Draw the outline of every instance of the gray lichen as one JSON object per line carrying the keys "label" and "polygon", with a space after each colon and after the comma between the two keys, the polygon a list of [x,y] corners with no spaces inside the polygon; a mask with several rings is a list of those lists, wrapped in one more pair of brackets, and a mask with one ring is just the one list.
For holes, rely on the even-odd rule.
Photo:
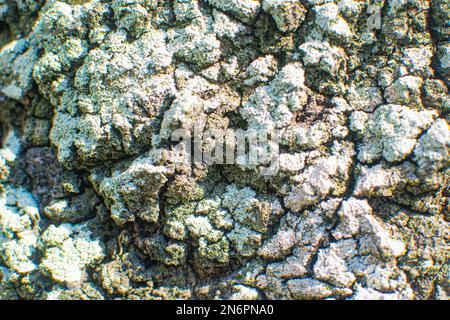
{"label": "gray lichen", "polygon": [[[450,72],[450,5],[448,0],[387,1],[321,0],[170,0],[0,1],[0,117],[2,145],[0,151],[0,299],[449,299],[449,261],[450,98],[448,91]],[[259,136],[272,129],[279,130],[278,169],[268,178],[266,166],[241,159],[233,164],[188,162],[171,139],[180,130],[193,134],[198,126],[226,135],[242,129]],[[206,153],[215,149],[219,143],[211,137],[201,146]]]}

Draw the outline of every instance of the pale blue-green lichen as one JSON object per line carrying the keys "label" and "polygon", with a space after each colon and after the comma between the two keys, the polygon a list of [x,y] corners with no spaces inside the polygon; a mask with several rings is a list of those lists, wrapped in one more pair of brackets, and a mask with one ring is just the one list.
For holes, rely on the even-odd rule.
{"label": "pale blue-green lichen", "polygon": [[[447,0],[419,1],[285,0],[126,0],[0,1],[0,117],[2,145],[0,152],[0,299],[263,299],[448,299],[449,167],[449,4]],[[172,137],[178,128],[193,135],[198,126],[225,134],[244,128],[259,136],[269,129],[280,130],[278,168],[268,177],[265,165],[254,165],[244,157],[236,164],[191,163],[181,156]],[[209,152],[217,146],[216,139],[206,139],[202,148]]]}

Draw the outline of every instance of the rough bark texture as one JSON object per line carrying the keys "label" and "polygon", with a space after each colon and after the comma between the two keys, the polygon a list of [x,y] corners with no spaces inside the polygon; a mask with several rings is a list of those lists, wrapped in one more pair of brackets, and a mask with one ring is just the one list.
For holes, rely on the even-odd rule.
{"label": "rough bark texture", "polygon": [[[446,0],[231,0],[94,0],[88,1],[0,0],[0,118],[2,143],[0,155],[0,299],[318,299],[448,299],[449,292],[449,237],[450,95],[450,2]],[[170,137],[175,128],[189,128],[195,120],[221,132],[247,128],[257,133],[269,128],[281,131],[280,170],[269,178],[262,174],[263,166],[191,164],[180,160]]]}

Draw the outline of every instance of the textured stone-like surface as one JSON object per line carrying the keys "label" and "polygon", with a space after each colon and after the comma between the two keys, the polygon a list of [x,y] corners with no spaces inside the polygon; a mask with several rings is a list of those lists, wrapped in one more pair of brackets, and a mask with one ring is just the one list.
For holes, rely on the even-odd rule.
{"label": "textured stone-like surface", "polygon": [[[0,299],[193,299],[447,299],[450,293],[449,272],[450,97],[448,93],[450,70],[450,9],[448,0],[370,1],[264,0],[118,0],[62,1],[18,0],[0,2],[0,118],[2,143],[0,155]],[[267,179],[263,166],[246,164],[190,164],[178,154],[170,137],[176,129],[191,130],[195,121],[223,133],[246,128],[258,135],[268,129],[279,129],[281,139],[278,172]],[[208,141],[204,148],[213,150],[215,141]]]}

